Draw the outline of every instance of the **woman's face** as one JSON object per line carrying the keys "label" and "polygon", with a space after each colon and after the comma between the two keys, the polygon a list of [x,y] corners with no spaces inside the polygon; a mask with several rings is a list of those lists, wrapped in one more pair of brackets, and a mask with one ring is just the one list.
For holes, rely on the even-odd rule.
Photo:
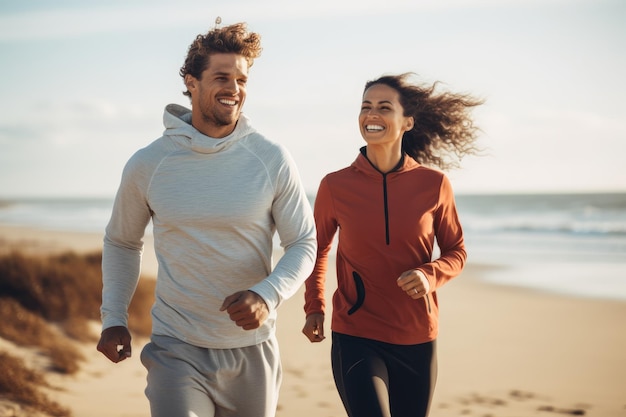
{"label": "woman's face", "polygon": [[401,140],[404,132],[410,130],[413,126],[413,117],[404,117],[404,110],[399,100],[399,94],[395,89],[383,84],[375,84],[366,90],[364,94],[359,119],[359,125],[362,137],[370,145],[374,145],[391,144]]}

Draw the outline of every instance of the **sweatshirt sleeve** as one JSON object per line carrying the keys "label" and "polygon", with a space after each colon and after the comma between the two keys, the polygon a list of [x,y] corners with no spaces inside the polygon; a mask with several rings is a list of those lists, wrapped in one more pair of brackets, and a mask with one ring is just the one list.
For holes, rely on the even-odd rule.
{"label": "sweatshirt sleeve", "polygon": [[143,237],[151,216],[145,197],[146,173],[142,170],[134,156],[125,166],[120,186],[116,195],[110,220],[106,228],[103,247],[102,264],[102,272],[103,286],[101,312],[102,329],[115,326],[128,326],[128,307],[134,293],[139,280],[141,260],[143,249]]}
{"label": "sweatshirt sleeve", "polygon": [[466,253],[462,228],[461,224],[459,220],[452,188],[450,183],[446,176],[442,176],[439,193],[439,203],[434,215],[434,228],[435,234],[440,251],[440,256],[433,261],[422,265],[418,268],[425,274],[429,282],[431,292],[439,288],[451,279],[457,276],[462,270],[465,264],[466,258]]}
{"label": "sweatshirt sleeve", "polygon": [[291,156],[284,148],[280,147],[276,187],[274,202],[272,208],[272,214],[284,253],[269,276],[264,280],[250,288],[264,299],[271,311],[278,308],[281,303],[295,294],[311,271],[314,264],[316,248],[315,233],[315,226],[311,206],[307,197],[296,166]]}
{"label": "sweatshirt sleeve", "polygon": [[305,302],[304,308],[306,316],[317,313],[325,313],[325,282],[328,266],[328,258],[332,243],[337,230],[338,224],[334,214],[332,199],[328,183],[328,179],[324,178],[320,184],[316,197],[314,208],[314,215],[316,224],[318,245],[316,262],[313,272],[306,281]]}

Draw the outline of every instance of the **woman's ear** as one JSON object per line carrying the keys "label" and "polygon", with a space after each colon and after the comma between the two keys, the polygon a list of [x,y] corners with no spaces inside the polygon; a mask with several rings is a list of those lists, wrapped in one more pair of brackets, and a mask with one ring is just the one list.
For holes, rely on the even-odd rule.
{"label": "woman's ear", "polygon": [[405,125],[406,131],[410,131],[414,126],[414,117],[410,116],[412,117],[407,117],[405,121]]}

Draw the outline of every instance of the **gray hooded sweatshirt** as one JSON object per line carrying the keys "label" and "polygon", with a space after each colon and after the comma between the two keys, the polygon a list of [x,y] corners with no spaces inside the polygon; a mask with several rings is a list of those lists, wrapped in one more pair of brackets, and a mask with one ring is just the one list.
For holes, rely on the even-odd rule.
{"label": "gray hooded sweatshirt", "polygon": [[[316,255],[315,228],[311,209],[292,158],[283,147],[268,140],[252,128],[247,118],[242,114],[235,129],[229,136],[219,139],[207,137],[191,126],[191,110],[172,103],[166,107],[164,115],[165,132],[163,136],[134,154],[125,166],[104,240],[102,267],[103,273],[103,298],[101,310],[103,329],[114,326],[127,326],[129,304],[139,279],[144,232],[152,220],[158,271],[155,303],[152,309],[153,334],[170,336],[200,347],[213,348],[235,348],[254,345],[265,341],[274,335],[277,307],[295,293],[313,269]],[[243,330],[219,309],[226,297],[240,290],[251,290],[261,296],[269,306],[270,316],[259,329]],[[284,254],[272,270],[273,236],[277,231]]]}

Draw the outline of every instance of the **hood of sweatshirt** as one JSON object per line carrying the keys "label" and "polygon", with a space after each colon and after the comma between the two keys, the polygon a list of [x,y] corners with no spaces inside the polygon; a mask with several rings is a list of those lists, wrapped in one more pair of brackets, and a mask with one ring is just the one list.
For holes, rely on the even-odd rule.
{"label": "hood of sweatshirt", "polygon": [[191,110],[183,106],[176,104],[170,104],[166,106],[164,113],[163,122],[165,127],[164,136],[168,136],[181,145],[189,148],[195,152],[207,154],[219,152],[231,146],[242,138],[250,134],[256,131],[251,125],[249,119],[241,113],[236,126],[232,133],[223,138],[214,138],[204,135],[192,126],[191,121]]}

